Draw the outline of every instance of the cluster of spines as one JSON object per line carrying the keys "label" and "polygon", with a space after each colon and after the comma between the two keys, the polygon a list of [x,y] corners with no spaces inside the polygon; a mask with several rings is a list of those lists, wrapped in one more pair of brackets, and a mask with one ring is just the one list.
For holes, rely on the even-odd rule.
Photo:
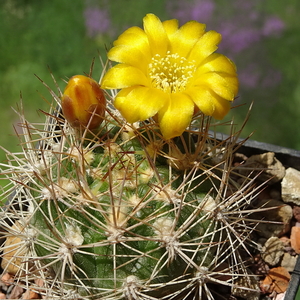
{"label": "cluster of spines", "polygon": [[[239,248],[247,250],[246,244],[252,231],[249,227],[247,218],[251,211],[243,211],[257,194],[257,189],[251,189],[252,181],[247,181],[235,191],[229,191],[232,184],[231,153],[233,145],[221,150],[220,144],[212,144],[208,135],[209,119],[203,117],[198,128],[190,131],[176,141],[163,142],[153,122],[144,123],[138,128],[128,125],[108,106],[102,129],[96,134],[87,128],[78,136],[58,112],[48,116],[44,128],[38,129],[23,119],[24,128],[23,151],[20,157],[8,152],[8,160],[17,162],[17,166],[10,165],[6,173],[13,185],[10,192],[19,207],[10,203],[4,212],[11,222],[2,221],[2,227],[8,231],[7,236],[20,237],[21,251],[15,255],[24,261],[20,266],[10,257],[21,278],[31,272],[31,278],[42,275],[46,283],[43,292],[48,295],[57,293],[70,294],[71,289],[86,297],[103,297],[109,299],[137,299],[141,297],[147,299],[171,299],[184,298],[195,292],[195,300],[205,293],[210,300],[214,297],[207,287],[207,282],[220,283],[233,287],[237,277],[248,275]],[[80,263],[80,255],[89,256],[93,262],[88,268],[99,262],[101,258],[110,259],[109,270],[104,269],[94,277]],[[154,267],[143,271],[147,275],[138,276],[141,262],[131,263],[140,259],[155,261]],[[96,234],[88,245],[84,244],[88,230]],[[109,244],[112,252],[104,254],[93,250],[98,247],[106,249]],[[145,250],[141,251],[131,245],[138,243]],[[118,245],[122,245],[123,253],[118,253]],[[140,228],[146,232],[143,236],[136,228]],[[179,261],[183,263],[172,267],[172,263]],[[128,273],[120,277],[123,268]],[[218,164],[210,164],[217,157]],[[13,229],[9,226],[13,223],[17,226]],[[79,257],[76,264],[74,260],[75,255]],[[203,195],[203,185],[207,193]],[[150,263],[145,260],[144,267]],[[144,214],[145,220],[138,214]],[[82,224],[85,217],[87,224]],[[132,269],[126,270],[126,265]]]}

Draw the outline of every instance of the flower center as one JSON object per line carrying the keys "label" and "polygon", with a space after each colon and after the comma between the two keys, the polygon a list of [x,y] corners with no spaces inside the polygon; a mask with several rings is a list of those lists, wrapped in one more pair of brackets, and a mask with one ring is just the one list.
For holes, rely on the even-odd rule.
{"label": "flower center", "polygon": [[153,86],[164,91],[164,92],[173,93],[179,92],[185,90],[187,84],[189,80],[193,75],[196,69],[194,61],[190,62],[184,57],[179,56],[177,53],[171,54],[169,50],[164,58],[157,54],[153,57],[149,66],[149,74],[152,81]]}

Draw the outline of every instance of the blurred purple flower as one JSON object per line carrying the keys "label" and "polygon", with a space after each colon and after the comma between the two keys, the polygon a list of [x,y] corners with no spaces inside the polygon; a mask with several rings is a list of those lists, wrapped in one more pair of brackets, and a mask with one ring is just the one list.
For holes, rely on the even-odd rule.
{"label": "blurred purple flower", "polygon": [[210,19],[213,13],[215,7],[215,3],[213,1],[207,0],[204,0],[200,1],[196,1],[191,14],[191,19],[199,21],[205,23]]}
{"label": "blurred purple flower", "polygon": [[196,0],[192,1],[188,1],[176,2],[171,1],[167,3],[167,10],[172,11],[172,16],[180,21],[181,24],[185,23],[190,20],[195,20],[201,23],[205,23],[209,21],[212,15],[215,8],[215,4],[213,0]]}
{"label": "blurred purple flower", "polygon": [[111,25],[111,22],[109,16],[108,11],[103,9],[102,10],[97,7],[87,7],[84,12],[85,22],[85,23],[87,30],[87,35],[92,38],[98,35],[98,34],[102,34],[107,32]]}
{"label": "blurred purple flower", "polygon": [[177,1],[170,0],[167,3],[167,8],[172,14],[176,18],[182,23],[186,22],[189,20],[193,19],[206,24],[222,34],[222,42],[220,45],[220,49],[224,50],[229,54],[236,54],[252,47],[266,37],[271,36],[277,36],[283,32],[284,24],[280,18],[271,15],[266,17],[255,8],[259,0],[236,0],[231,2],[226,6],[217,6],[213,0],[198,0],[177,2]]}
{"label": "blurred purple flower", "polygon": [[261,36],[259,28],[243,27],[237,27],[229,21],[223,23],[221,28],[218,30],[222,35],[222,42],[219,47],[223,52],[223,50],[228,53],[230,52],[234,53],[238,53],[250,47],[254,44],[261,40]]}
{"label": "blurred purple flower", "polygon": [[277,36],[281,34],[285,27],[285,25],[283,21],[279,18],[275,16],[271,16],[267,18],[263,26],[262,30],[262,34],[265,36]]}

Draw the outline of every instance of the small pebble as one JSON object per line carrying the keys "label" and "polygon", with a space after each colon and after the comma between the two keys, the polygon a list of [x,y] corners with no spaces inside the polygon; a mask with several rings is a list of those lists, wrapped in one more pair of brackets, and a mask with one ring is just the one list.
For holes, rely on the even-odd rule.
{"label": "small pebble", "polygon": [[10,285],[13,283],[14,279],[9,273],[5,273],[1,278],[1,281],[5,283],[5,285],[9,286]]}
{"label": "small pebble", "polygon": [[277,267],[270,270],[269,274],[266,276],[261,285],[261,289],[266,292],[269,293],[275,292],[276,293],[284,293],[288,287],[289,283],[291,277],[289,273],[285,268],[281,267]]}
{"label": "small pebble", "polygon": [[18,286],[15,286],[12,290],[11,294],[10,295],[10,299],[20,299],[20,298],[24,291],[22,287]]}
{"label": "small pebble", "polygon": [[275,298],[273,299],[276,300],[284,300],[285,296],[285,292],[283,293],[281,293],[277,294]]}
{"label": "small pebble", "polygon": [[23,294],[22,299],[26,300],[35,299],[40,299],[40,295],[33,291],[29,289],[30,290],[28,290]]}
{"label": "small pebble", "polygon": [[296,222],[300,222],[300,206],[294,206],[293,208],[293,212],[294,218],[298,221]]}
{"label": "small pebble", "polygon": [[6,299],[6,295],[2,293],[0,293],[0,299]]}
{"label": "small pebble", "polygon": [[293,226],[291,230],[291,246],[295,251],[298,254],[300,254],[300,227],[298,226]]}

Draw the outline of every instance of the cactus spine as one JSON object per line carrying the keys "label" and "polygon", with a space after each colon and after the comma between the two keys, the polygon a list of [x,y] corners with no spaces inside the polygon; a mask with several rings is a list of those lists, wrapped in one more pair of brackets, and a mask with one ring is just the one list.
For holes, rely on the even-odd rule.
{"label": "cactus spine", "polygon": [[[210,115],[220,120],[227,114],[238,91],[238,80],[234,64],[223,55],[214,52],[222,37],[215,31],[205,31],[205,25],[194,21],[179,27],[177,20],[160,21],[154,14],[148,14],[143,18],[144,30],[133,26],[120,35],[107,55],[110,60],[119,63],[105,71],[101,83],[105,89],[112,89],[106,96],[98,83],[89,76],[76,75],[70,79],[63,93],[56,94],[50,90],[54,103],[43,124],[30,124],[20,112],[24,134],[20,138],[23,151],[17,155],[7,151],[8,164],[2,164],[3,173],[10,183],[2,196],[11,198],[2,210],[2,226],[6,240],[3,245],[2,266],[5,272],[15,273],[19,285],[23,284],[29,289],[39,289],[39,293],[47,298],[127,300],[144,299],[215,299],[224,292],[211,286],[215,285],[227,287],[226,294],[240,287],[246,291],[251,284],[245,264],[249,254],[251,211],[248,206],[259,191],[252,187],[252,180],[238,176],[232,164],[232,155],[235,146],[234,135],[225,142],[219,142],[208,132],[212,128]],[[239,278],[246,278],[247,282],[239,285]],[[118,95],[113,89],[119,89]]]}
{"label": "cactus spine", "polygon": [[127,123],[113,107],[110,98],[97,130],[91,130],[87,124],[79,128],[70,126],[61,113],[61,95],[57,96],[51,91],[58,109],[51,109],[43,126],[28,123],[21,112],[24,133],[21,137],[23,152],[18,154],[7,152],[8,163],[2,173],[10,180],[9,188],[2,196],[10,195],[13,199],[2,210],[2,226],[5,230],[7,239],[3,246],[2,265],[4,270],[16,274],[21,285],[42,277],[43,285],[34,287],[42,294],[49,298],[82,299],[185,299],[189,296],[193,299],[215,299],[218,292],[210,288],[210,284],[222,284],[229,287],[234,287],[238,278],[248,274],[240,251],[248,253],[246,245],[252,230],[246,222],[251,210],[245,210],[259,191],[251,188],[252,182],[245,179],[242,185],[235,181],[235,173],[231,163],[234,141],[227,141],[226,147],[208,134],[211,120],[200,113],[195,116],[191,128],[178,138],[166,140],[160,134],[156,122],[152,120],[131,125]]}

